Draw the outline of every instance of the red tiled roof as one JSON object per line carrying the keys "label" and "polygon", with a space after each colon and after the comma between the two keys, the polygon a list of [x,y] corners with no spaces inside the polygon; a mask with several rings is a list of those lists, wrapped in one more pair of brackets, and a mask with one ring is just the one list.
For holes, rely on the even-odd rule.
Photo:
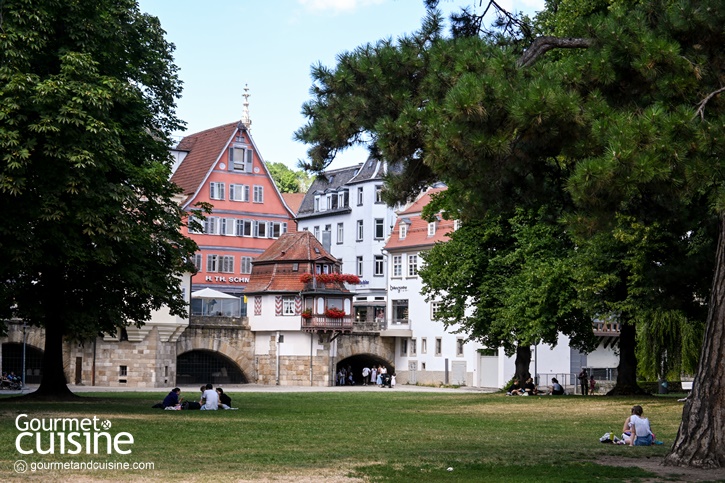
{"label": "red tiled roof", "polygon": [[[253,267],[249,282],[245,289],[245,293],[256,293],[269,291],[276,292],[300,292],[306,285],[300,281],[300,275],[308,271],[309,267],[315,262],[322,261],[339,264],[336,258],[326,251],[320,242],[308,231],[285,233],[278,239],[263,253],[253,261]],[[299,271],[291,271],[292,262],[299,264]]]}
{"label": "red tiled roof", "polygon": [[193,196],[206,177],[212,167],[224,150],[237,128],[239,122],[234,122],[189,135],[183,138],[176,149],[189,152],[171,178],[171,181],[181,187],[186,198],[185,202],[189,202],[189,197]]}
{"label": "red tiled roof", "polygon": [[[428,222],[421,217],[421,213],[423,209],[431,200],[431,195],[445,190],[447,188],[434,188],[427,191],[414,202],[410,207],[399,213],[394,229],[385,245],[385,249],[394,251],[409,248],[431,247],[437,242],[444,242],[449,240],[448,233],[452,232],[454,228],[454,221],[443,219],[441,215],[437,215],[435,235],[428,236]],[[404,239],[400,239],[400,225],[404,223],[408,225],[406,236]]]}
{"label": "red tiled roof", "polygon": [[306,193],[282,193],[282,196],[285,202],[292,212],[296,215],[305,197]]}

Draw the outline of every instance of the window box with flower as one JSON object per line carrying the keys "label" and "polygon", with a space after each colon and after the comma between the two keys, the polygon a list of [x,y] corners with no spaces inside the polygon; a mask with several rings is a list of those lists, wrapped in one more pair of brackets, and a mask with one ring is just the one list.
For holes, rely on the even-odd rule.
{"label": "window box with flower", "polygon": [[345,311],[337,308],[331,307],[332,308],[328,308],[325,312],[325,316],[329,318],[337,319],[345,317],[346,315]]}

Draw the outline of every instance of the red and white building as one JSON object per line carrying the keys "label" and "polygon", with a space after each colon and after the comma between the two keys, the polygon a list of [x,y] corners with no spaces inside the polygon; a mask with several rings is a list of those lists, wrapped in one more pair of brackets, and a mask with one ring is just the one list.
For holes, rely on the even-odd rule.
{"label": "red and white building", "polygon": [[202,222],[203,228],[197,231],[184,228],[200,248],[194,259],[198,272],[192,278],[192,291],[208,288],[241,297],[249,280],[253,260],[267,249],[275,240],[288,231],[296,231],[293,213],[277,188],[251,135],[246,101],[243,121],[233,122],[184,137],[172,152],[176,160],[171,180],[183,189],[182,209],[190,213],[202,202],[212,205],[212,210]]}

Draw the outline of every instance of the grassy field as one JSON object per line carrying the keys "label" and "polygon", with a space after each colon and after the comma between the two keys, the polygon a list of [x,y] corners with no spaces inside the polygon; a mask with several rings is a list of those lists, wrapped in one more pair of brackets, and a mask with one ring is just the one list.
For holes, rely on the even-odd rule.
{"label": "grassy field", "polygon": [[[683,405],[673,397],[652,397],[641,399],[597,397],[507,397],[500,394],[454,393],[420,393],[385,390],[365,392],[277,393],[230,393],[237,411],[165,411],[150,408],[152,404],[161,400],[165,393],[96,393],[72,403],[21,402],[0,399],[0,480],[18,479],[90,481],[101,480],[150,481],[230,481],[241,480],[308,481],[455,482],[473,481],[646,481],[652,474],[640,469],[597,465],[604,458],[662,458],[675,437]],[[101,454],[60,455],[57,442],[54,455],[19,454],[16,448],[16,416],[25,413],[31,418],[96,418],[113,423],[109,433],[128,432],[134,437],[131,455],[106,454],[104,445]],[[665,445],[640,448],[601,444],[598,438],[611,429],[618,433],[633,404],[642,404],[657,436]],[[17,473],[13,464],[21,459],[30,464],[54,462],[153,462],[154,470],[60,470]],[[24,438],[25,449],[36,447],[32,438]],[[43,434],[41,449],[48,447],[48,433]]]}

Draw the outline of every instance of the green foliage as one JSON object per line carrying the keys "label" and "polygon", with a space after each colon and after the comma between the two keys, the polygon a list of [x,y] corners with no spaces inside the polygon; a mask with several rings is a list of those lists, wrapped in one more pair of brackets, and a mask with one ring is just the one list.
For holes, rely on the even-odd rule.
{"label": "green foliage", "polygon": [[152,311],[166,304],[174,315],[187,314],[177,277],[192,269],[188,262],[197,245],[180,234],[184,219],[175,199],[180,190],[170,182],[169,135],[181,125],[173,110],[181,88],[172,56],[173,46],[167,43],[157,19],[140,13],[135,1],[64,2],[53,0],[10,0],[0,3],[0,210],[3,214],[0,237],[4,261],[0,266],[0,311],[53,330],[49,337],[53,345],[58,335],[82,339],[103,331],[113,333],[117,327],[148,320]]}
{"label": "green foliage", "polygon": [[309,174],[302,170],[295,171],[291,169],[283,163],[275,162],[267,162],[266,165],[272,177],[280,192],[285,193],[293,193],[306,192],[312,182],[312,178]]}

